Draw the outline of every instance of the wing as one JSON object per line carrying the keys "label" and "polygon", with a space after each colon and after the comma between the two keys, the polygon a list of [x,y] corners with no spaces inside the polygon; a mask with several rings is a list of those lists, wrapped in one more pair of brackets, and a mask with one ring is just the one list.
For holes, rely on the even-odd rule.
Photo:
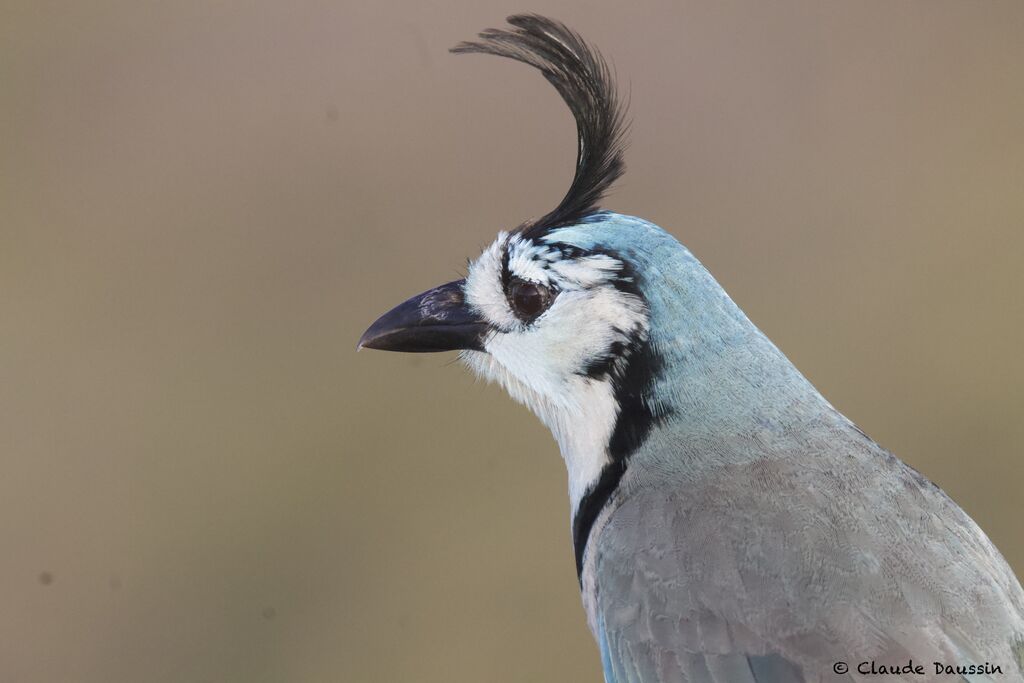
{"label": "wing", "polygon": [[[593,626],[602,651],[607,680],[617,683],[777,683],[872,679],[856,671],[861,662],[890,665],[921,664],[926,674],[886,675],[886,681],[932,680],[935,661],[956,665],[998,664],[1003,672],[994,678],[966,675],[961,680],[1024,680],[1024,663],[1018,662],[1024,637],[1024,594],[1009,568],[981,530],[939,489],[881,448],[866,453],[765,458],[739,465],[721,466],[714,475],[688,475],[651,485],[650,474],[627,481],[621,499],[601,528],[583,580],[594,584]],[[844,676],[835,674],[838,661],[850,667]],[[961,677],[944,675],[935,680],[956,681]]]}
{"label": "wing", "polygon": [[[605,640],[601,643],[606,683],[673,683],[677,682],[698,683],[803,683],[807,681],[798,665],[779,655],[756,655],[740,653],[723,655],[694,652],[680,652],[671,648],[663,648],[651,643],[627,643],[621,637],[611,641]],[[836,680],[849,680],[848,677],[836,677]]]}

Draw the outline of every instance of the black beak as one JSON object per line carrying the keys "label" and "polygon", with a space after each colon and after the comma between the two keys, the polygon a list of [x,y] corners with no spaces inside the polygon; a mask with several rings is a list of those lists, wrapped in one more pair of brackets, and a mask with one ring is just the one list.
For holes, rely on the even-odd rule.
{"label": "black beak", "polygon": [[382,316],[367,329],[358,342],[357,350],[364,347],[373,349],[406,352],[436,352],[454,350],[483,350],[483,338],[487,328],[487,324],[467,307],[464,297],[464,280],[458,280],[435,288],[409,299]]}

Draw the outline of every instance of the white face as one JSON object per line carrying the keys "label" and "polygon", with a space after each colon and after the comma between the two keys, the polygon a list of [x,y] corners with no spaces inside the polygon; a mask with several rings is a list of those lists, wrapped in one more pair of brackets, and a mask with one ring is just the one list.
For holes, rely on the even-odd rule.
{"label": "white face", "polygon": [[514,399],[527,405],[553,432],[568,466],[573,509],[608,460],[607,446],[619,409],[615,396],[615,381],[624,367],[631,349],[647,339],[648,311],[643,299],[635,294],[622,262],[606,254],[586,254],[554,244],[536,243],[515,234],[502,233],[469,268],[465,290],[466,303],[482,315],[492,328],[484,343],[485,352],[467,351],[461,355],[466,364],[483,377],[500,383]]}

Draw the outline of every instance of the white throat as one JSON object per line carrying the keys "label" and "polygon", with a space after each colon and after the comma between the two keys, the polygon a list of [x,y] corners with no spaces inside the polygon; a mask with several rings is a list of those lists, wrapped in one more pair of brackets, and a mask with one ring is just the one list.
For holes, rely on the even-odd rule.
{"label": "white throat", "polygon": [[499,383],[513,399],[527,406],[551,431],[558,445],[567,469],[571,510],[575,513],[584,495],[598,480],[604,467],[610,462],[608,446],[616,422],[618,407],[610,381],[575,376],[567,383],[563,381],[557,387],[549,386],[543,392],[529,386],[517,378],[507,364],[514,368],[518,354],[510,354],[508,348],[503,348],[502,338],[498,337],[486,346],[487,353],[465,352],[462,356],[463,361],[475,372],[489,380]]}

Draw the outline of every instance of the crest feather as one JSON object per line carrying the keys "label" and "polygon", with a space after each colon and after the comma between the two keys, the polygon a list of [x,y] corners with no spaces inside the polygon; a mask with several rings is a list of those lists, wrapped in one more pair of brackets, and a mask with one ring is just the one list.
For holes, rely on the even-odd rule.
{"label": "crest feather", "polygon": [[623,155],[626,127],[623,107],[619,101],[609,67],[598,51],[562,23],[539,15],[530,14],[507,17],[512,29],[487,29],[479,34],[480,41],[460,43],[450,50],[454,53],[485,53],[513,59],[537,68],[557,90],[575,117],[578,136],[578,150],[575,174],[569,190],[556,208],[541,218],[524,226],[524,234],[534,237],[552,228],[575,223],[597,210],[599,202],[614,182],[625,170]]}

